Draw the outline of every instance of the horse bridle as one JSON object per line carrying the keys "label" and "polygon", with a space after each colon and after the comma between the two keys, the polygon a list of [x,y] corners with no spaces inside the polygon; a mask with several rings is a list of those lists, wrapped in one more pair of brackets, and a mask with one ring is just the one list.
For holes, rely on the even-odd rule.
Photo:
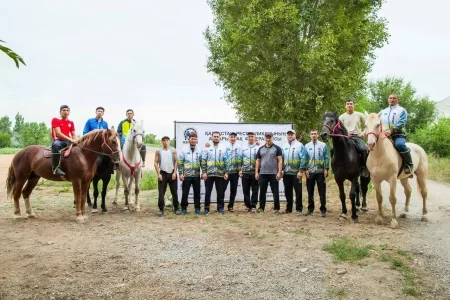
{"label": "horse bridle", "polygon": [[[380,119],[379,126],[379,131],[378,133],[372,132],[372,131],[365,134],[366,138],[367,137],[371,134],[375,136],[376,140],[376,143],[380,138],[381,133],[383,133],[382,128],[382,123]],[[389,135],[385,133],[385,137],[381,138],[384,139],[389,137]]]}
{"label": "horse bridle", "polygon": [[120,151],[120,147],[119,149],[115,151],[107,144],[106,139],[106,130],[103,134],[103,142],[101,146],[103,149],[103,146],[106,146],[111,152],[111,154],[104,153],[105,155],[109,155],[112,158],[115,153],[119,153]]}
{"label": "horse bridle", "polygon": [[334,132],[336,131],[334,130],[338,129],[342,129],[341,124],[341,120],[340,122],[339,118],[335,126],[332,128],[329,126],[325,124],[324,123],[322,127],[324,127],[328,128],[331,132],[331,136],[335,136],[348,138],[351,136],[349,135],[338,134]]}
{"label": "horse bridle", "polygon": [[135,140],[137,136],[139,136],[140,135],[144,141],[144,134],[142,133],[138,133],[132,136],[132,138],[133,143],[137,144],[136,143]]}

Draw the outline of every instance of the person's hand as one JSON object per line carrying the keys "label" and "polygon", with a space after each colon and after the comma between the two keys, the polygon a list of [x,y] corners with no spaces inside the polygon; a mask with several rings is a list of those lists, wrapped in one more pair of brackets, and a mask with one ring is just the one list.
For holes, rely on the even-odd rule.
{"label": "person's hand", "polygon": [[303,174],[302,173],[300,170],[297,174],[297,177],[301,182]]}
{"label": "person's hand", "polygon": [[162,181],[162,176],[159,172],[158,176],[158,180],[161,181]]}
{"label": "person's hand", "polygon": [[255,179],[258,180],[259,180],[259,173],[255,173]]}
{"label": "person's hand", "polygon": [[282,177],[282,173],[280,172],[278,172],[276,176],[276,180],[278,180],[279,181]]}
{"label": "person's hand", "polygon": [[324,173],[325,177],[328,177],[328,170],[324,170]]}
{"label": "person's hand", "polygon": [[260,145],[260,143],[258,139],[255,144],[258,146]]}
{"label": "person's hand", "polygon": [[361,133],[360,133],[356,135],[360,138],[363,138],[365,136]]}
{"label": "person's hand", "polygon": [[225,174],[224,177],[225,180],[228,180],[228,174]]}
{"label": "person's hand", "polygon": [[310,179],[308,178],[310,178],[310,174],[309,171],[306,171],[305,174],[306,174],[306,178]]}
{"label": "person's hand", "polygon": [[210,147],[210,145],[208,141],[206,144],[205,142],[205,146],[206,148]]}
{"label": "person's hand", "polygon": [[172,180],[176,180],[177,178],[177,174],[178,173],[174,172],[172,174]]}
{"label": "person's hand", "polygon": [[202,179],[206,181],[207,179],[207,175],[208,174],[204,173],[201,175]]}
{"label": "person's hand", "polygon": [[184,175],[180,175],[180,177],[179,175],[180,181],[184,181]]}
{"label": "person's hand", "polygon": [[239,171],[239,176],[242,177],[243,177],[243,175],[242,171]]}
{"label": "person's hand", "polygon": [[77,144],[78,140],[77,138],[69,140],[72,142],[70,143]]}

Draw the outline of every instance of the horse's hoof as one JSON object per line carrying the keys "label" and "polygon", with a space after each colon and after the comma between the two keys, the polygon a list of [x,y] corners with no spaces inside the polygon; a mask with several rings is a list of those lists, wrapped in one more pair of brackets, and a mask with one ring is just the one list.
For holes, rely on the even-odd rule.
{"label": "horse's hoof", "polygon": [[106,210],[102,210],[102,214],[107,214],[109,212]]}
{"label": "horse's hoof", "polygon": [[76,223],[80,224],[85,223],[85,218],[82,216],[77,216],[76,219]]}
{"label": "horse's hoof", "polygon": [[140,206],[137,206],[136,208],[136,212],[140,212],[141,210]]}
{"label": "horse's hoof", "polygon": [[16,221],[27,219],[25,217],[19,214],[14,214],[14,220],[18,220]]}
{"label": "horse's hoof", "polygon": [[28,213],[27,218],[36,218],[36,215],[33,213],[29,214]]}
{"label": "horse's hoof", "polygon": [[88,206],[91,207],[92,207],[92,203],[88,203]]}
{"label": "horse's hoof", "polygon": [[128,207],[124,207],[123,210],[124,213],[130,213],[130,208]]}
{"label": "horse's hoof", "polygon": [[398,222],[394,219],[392,219],[390,225],[392,229],[396,229],[400,226],[398,226]]}
{"label": "horse's hoof", "polygon": [[356,206],[356,211],[359,212],[360,211],[360,207],[358,206]]}
{"label": "horse's hoof", "polygon": [[428,222],[428,216],[424,215],[423,215],[421,219],[422,222]]}
{"label": "horse's hoof", "polygon": [[362,209],[362,211],[366,212],[370,210],[366,207],[368,206],[363,206]]}
{"label": "horse's hoof", "polygon": [[378,216],[377,216],[375,220],[376,224],[381,225],[383,224],[383,220],[382,217]]}
{"label": "horse's hoof", "polygon": [[359,223],[359,218],[355,218],[351,220],[353,220],[353,223]]}
{"label": "horse's hoof", "polygon": [[343,213],[339,215],[339,220],[347,220],[347,218],[346,214],[343,214]]}
{"label": "horse's hoof", "polygon": [[98,209],[93,209],[92,212],[92,214],[94,214],[98,213]]}
{"label": "horse's hoof", "polygon": [[407,216],[405,212],[401,212],[403,213],[400,213],[399,217],[402,218],[406,218],[406,216]]}
{"label": "horse's hoof", "polygon": [[112,205],[117,206],[117,202],[115,200],[112,204]]}
{"label": "horse's hoof", "polygon": [[82,215],[85,220],[89,219],[88,218],[88,217],[84,212]]}

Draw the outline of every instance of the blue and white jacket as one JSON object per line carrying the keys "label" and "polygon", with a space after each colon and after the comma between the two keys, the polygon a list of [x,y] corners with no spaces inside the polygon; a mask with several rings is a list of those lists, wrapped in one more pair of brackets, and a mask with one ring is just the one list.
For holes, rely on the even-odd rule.
{"label": "blue and white jacket", "polygon": [[324,171],[329,169],[329,157],[327,145],[319,140],[314,143],[312,141],[305,145],[306,151],[306,164],[302,168],[311,173],[323,173]]}
{"label": "blue and white jacket", "polygon": [[239,143],[235,142],[234,145],[229,142],[225,143],[225,145],[227,153],[227,159],[228,157],[227,168],[228,174],[238,173],[241,169],[242,163],[242,147]]}
{"label": "blue and white jacket", "polygon": [[256,159],[256,155],[260,146],[259,146],[255,144],[251,145],[247,144],[243,146],[242,147],[242,165],[241,169],[244,174],[254,174],[255,172]]}
{"label": "blue and white jacket", "polygon": [[402,107],[398,105],[388,107],[380,112],[380,116],[382,124],[383,131],[386,131],[390,129],[394,129],[393,130],[392,136],[405,136],[404,128],[406,124],[408,115],[406,110]]}
{"label": "blue and white jacket", "polygon": [[185,145],[178,154],[178,169],[179,175],[183,175],[186,177],[199,177],[200,175],[202,152],[197,146],[192,152],[190,145]]}
{"label": "blue and white jacket", "polygon": [[88,119],[83,130],[83,135],[85,135],[90,132],[97,129],[108,129],[108,125],[106,121],[103,120],[103,117],[100,121],[96,118],[92,118]]}
{"label": "blue and white jacket", "polygon": [[296,175],[301,169],[302,163],[305,169],[306,160],[305,162],[306,156],[306,150],[302,143],[294,139],[291,143],[285,143],[282,148],[283,154],[283,168],[284,174],[289,175]]}
{"label": "blue and white jacket", "polygon": [[228,160],[226,147],[222,144],[218,144],[217,146],[211,146],[204,149],[202,153],[201,166],[202,173],[206,173],[208,177],[209,176],[218,177],[223,177],[227,172],[227,168]]}

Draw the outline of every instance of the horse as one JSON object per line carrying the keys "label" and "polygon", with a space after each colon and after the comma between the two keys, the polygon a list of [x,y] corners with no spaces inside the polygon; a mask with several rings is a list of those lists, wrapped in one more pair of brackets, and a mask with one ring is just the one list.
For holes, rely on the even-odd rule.
{"label": "horse", "polygon": [[95,174],[92,180],[94,191],[93,193],[94,201],[93,205],[92,204],[89,189],[89,187],[87,193],[87,203],[89,207],[93,207],[92,213],[98,213],[97,204],[97,199],[99,195],[99,191],[98,186],[99,181],[102,180],[102,188],[101,195],[102,203],[101,201],[102,214],[107,212],[105,200],[108,186],[109,182],[110,182],[114,167],[114,164],[110,157],[102,155],[97,158],[96,165],[97,166]]}
{"label": "horse", "polygon": [[[142,174],[142,161],[140,153],[140,149],[143,144],[144,138],[143,120],[138,123],[133,123],[133,125],[130,129],[123,147],[122,158],[116,170],[116,190],[113,205],[117,205],[118,191],[120,184],[120,178],[121,176],[124,186],[125,204],[124,211],[136,209],[136,211],[140,211],[139,199],[138,196],[140,191],[139,186]],[[134,204],[129,200],[129,196],[133,183],[132,177],[134,179],[135,185],[135,199]]]}
{"label": "horse", "polygon": [[345,180],[351,181],[351,188],[349,196],[351,201],[352,211],[351,217],[354,222],[358,222],[357,208],[356,204],[359,203],[359,187],[358,178],[360,178],[363,201],[363,210],[367,210],[366,197],[370,180],[371,178],[360,176],[360,156],[347,130],[338,117],[337,113],[333,112],[326,112],[323,118],[321,136],[323,141],[326,143],[331,136],[334,150],[334,154],[331,162],[331,166],[334,174],[335,180],[339,188],[339,194],[342,206],[342,211],[339,218],[347,219],[347,209],[345,199],[346,197],[344,187]]}
{"label": "horse", "polygon": [[96,170],[95,164],[98,154],[105,154],[110,155],[115,162],[119,162],[121,158],[120,153],[120,142],[117,134],[114,130],[104,129],[100,129],[91,132],[79,139],[75,145],[67,150],[63,151],[63,157],[60,163],[66,174],[65,176],[58,176],[53,174],[51,164],[49,150],[42,146],[32,145],[26,147],[17,153],[14,157],[9,168],[6,182],[7,192],[7,198],[13,197],[15,206],[14,215],[15,219],[21,218],[19,200],[22,194],[24,199],[28,218],[36,217],[32,210],[30,202],[30,195],[41,177],[53,181],[71,181],[76,203],[76,223],[84,223],[87,218],[85,215],[85,197],[92,178]]}
{"label": "horse", "polygon": [[389,199],[392,209],[392,216],[390,224],[391,228],[396,229],[398,225],[395,207],[396,203],[396,196],[395,196],[397,181],[399,178],[404,190],[406,198],[404,210],[399,216],[403,218],[406,217],[406,211],[408,213],[411,194],[411,188],[408,182],[408,178],[410,178],[415,174],[417,178],[418,188],[423,200],[422,215],[422,221],[428,221],[427,210],[426,206],[427,194],[426,178],[428,169],[428,160],[427,155],[423,148],[416,144],[412,143],[405,143],[410,150],[414,168],[412,174],[405,174],[403,170],[401,157],[395,148],[392,141],[389,139],[389,135],[383,132],[382,125],[379,115],[375,113],[366,114],[366,134],[370,153],[368,157],[367,164],[376,193],[378,205],[378,215],[376,219],[376,224],[381,225],[383,216],[382,207],[383,195],[382,197],[381,182],[386,180],[390,186],[390,192]]}

